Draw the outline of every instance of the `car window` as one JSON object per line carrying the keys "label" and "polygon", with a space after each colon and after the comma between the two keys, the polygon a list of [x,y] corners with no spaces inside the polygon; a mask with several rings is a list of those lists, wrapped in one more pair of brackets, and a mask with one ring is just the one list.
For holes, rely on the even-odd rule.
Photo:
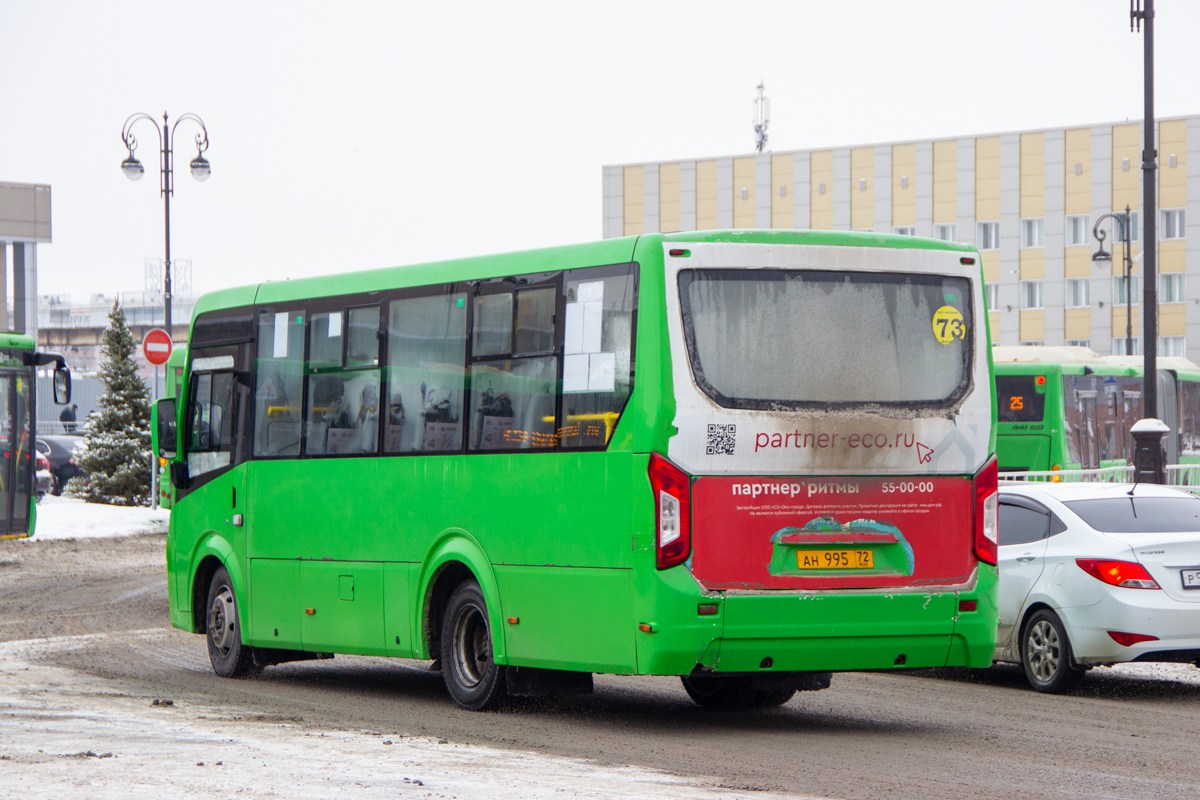
{"label": "car window", "polygon": [[1065,504],[1095,530],[1117,533],[1148,533],[1193,532],[1200,531],[1200,498],[1184,496],[1174,497],[1139,497],[1134,496],[1070,501]]}
{"label": "car window", "polygon": [[1050,515],[1013,505],[1001,503],[999,511],[999,545],[1023,544],[1039,541],[1048,537],[1050,528]]}

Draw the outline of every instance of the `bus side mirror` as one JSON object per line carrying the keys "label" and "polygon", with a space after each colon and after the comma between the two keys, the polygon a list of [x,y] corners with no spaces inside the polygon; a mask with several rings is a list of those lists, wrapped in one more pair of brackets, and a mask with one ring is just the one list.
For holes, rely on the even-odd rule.
{"label": "bus side mirror", "polygon": [[165,398],[157,401],[155,405],[156,429],[156,437],[158,445],[158,455],[163,458],[172,459],[176,457],[177,447],[176,402],[174,398]]}
{"label": "bus side mirror", "polygon": [[71,375],[69,369],[64,366],[59,366],[54,370],[53,383],[54,402],[59,405],[64,405],[70,402],[71,396]]}

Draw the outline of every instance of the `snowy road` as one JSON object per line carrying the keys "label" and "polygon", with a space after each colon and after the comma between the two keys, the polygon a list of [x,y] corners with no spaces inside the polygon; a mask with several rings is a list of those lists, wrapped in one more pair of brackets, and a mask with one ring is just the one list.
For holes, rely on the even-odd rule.
{"label": "snowy road", "polygon": [[830,690],[799,695],[782,709],[755,713],[711,713],[692,704],[675,679],[597,676],[594,696],[525,703],[496,713],[470,714],[456,708],[423,662],[351,657],[270,667],[259,679],[229,682],[211,674],[202,639],[167,627],[162,534],[0,543],[0,796],[66,799],[101,797],[573,797],[1072,798],[1193,798],[1200,795],[1200,671],[1190,666],[1133,665],[1094,671],[1071,697],[1049,697],[1030,692],[1017,671],[837,675]]}

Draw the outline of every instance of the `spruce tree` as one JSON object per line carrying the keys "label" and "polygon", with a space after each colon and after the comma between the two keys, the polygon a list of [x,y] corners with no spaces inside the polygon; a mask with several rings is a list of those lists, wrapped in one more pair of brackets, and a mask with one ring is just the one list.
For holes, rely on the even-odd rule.
{"label": "spruce tree", "polygon": [[102,336],[101,353],[103,357],[100,373],[105,390],[98,400],[98,408],[89,415],[86,449],[78,458],[80,466],[90,474],[85,486],[81,480],[72,480],[67,494],[92,502],[124,506],[149,505],[151,500],[151,475],[149,461],[151,449],[149,393],[146,384],[138,374],[133,356],[138,347],[126,324],[125,315],[118,300],[109,315],[110,324]]}

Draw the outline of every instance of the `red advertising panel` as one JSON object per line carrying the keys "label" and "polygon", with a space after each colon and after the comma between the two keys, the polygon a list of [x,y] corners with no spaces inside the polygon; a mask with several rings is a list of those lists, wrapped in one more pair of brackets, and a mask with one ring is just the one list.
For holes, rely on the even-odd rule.
{"label": "red advertising panel", "polygon": [[700,477],[693,485],[693,574],[708,589],[852,589],[952,585],[967,581],[975,564],[972,551],[973,493],[970,479],[946,476],[801,478],[727,477]]}

